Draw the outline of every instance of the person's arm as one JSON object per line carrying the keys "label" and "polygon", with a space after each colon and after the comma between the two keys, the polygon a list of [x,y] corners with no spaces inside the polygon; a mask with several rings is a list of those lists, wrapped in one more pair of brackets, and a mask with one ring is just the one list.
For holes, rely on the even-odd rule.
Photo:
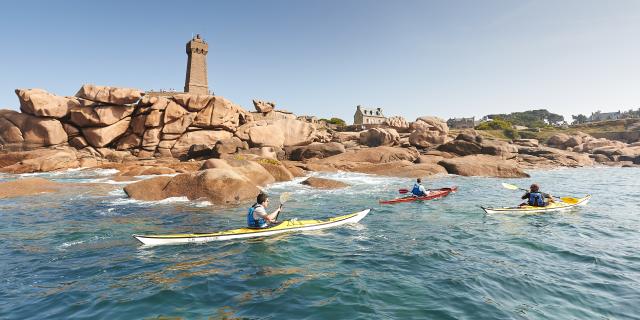
{"label": "person's arm", "polygon": [[530,196],[529,192],[525,193],[521,198],[522,199],[528,199]]}
{"label": "person's arm", "polygon": [[278,214],[282,209],[282,207],[280,207],[277,209],[265,218],[267,221],[271,222],[275,222],[276,218]]}
{"label": "person's arm", "polygon": [[542,195],[550,202],[550,203],[555,201],[552,195],[546,193]]}

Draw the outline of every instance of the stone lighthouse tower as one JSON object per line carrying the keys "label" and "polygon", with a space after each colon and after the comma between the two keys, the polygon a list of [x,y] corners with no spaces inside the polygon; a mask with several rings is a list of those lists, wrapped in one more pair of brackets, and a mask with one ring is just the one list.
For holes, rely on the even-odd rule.
{"label": "stone lighthouse tower", "polygon": [[208,45],[198,34],[186,44],[186,52],[188,56],[185,84],[184,91],[188,93],[195,94],[205,95],[209,94],[207,75],[207,67],[206,56],[208,52]]}

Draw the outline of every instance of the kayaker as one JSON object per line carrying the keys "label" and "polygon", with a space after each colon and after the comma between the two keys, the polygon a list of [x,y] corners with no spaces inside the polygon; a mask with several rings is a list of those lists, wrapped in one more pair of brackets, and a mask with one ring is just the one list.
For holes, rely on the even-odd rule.
{"label": "kayaker", "polygon": [[282,205],[276,210],[270,214],[267,214],[266,209],[269,205],[270,200],[268,196],[264,193],[260,193],[257,197],[256,202],[248,211],[247,219],[248,227],[253,228],[266,228],[275,223],[278,214],[282,209]]}
{"label": "kayaker", "polygon": [[425,189],[425,187],[421,184],[421,180],[422,179],[418,178],[412,189],[411,193],[415,196],[417,197],[426,196],[429,194],[429,191]]}
{"label": "kayaker", "polygon": [[546,206],[550,203],[554,202],[553,197],[549,194],[540,192],[538,184],[532,184],[530,187],[530,191],[526,193],[521,198],[527,200],[527,202],[521,204],[520,206],[528,206],[526,205],[533,206],[542,207]]}

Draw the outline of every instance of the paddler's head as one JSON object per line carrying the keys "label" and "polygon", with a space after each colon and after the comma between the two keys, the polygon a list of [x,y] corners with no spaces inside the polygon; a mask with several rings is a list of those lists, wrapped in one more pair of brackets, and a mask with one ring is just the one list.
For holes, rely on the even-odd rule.
{"label": "paddler's head", "polygon": [[421,178],[417,178],[417,180],[416,180],[419,185],[421,182]]}
{"label": "paddler's head", "polygon": [[539,186],[536,184],[532,184],[530,187],[530,191],[533,192],[538,192],[539,190]]}
{"label": "paddler's head", "polygon": [[269,201],[269,197],[264,193],[260,193],[257,197],[256,202],[266,208],[268,205]]}

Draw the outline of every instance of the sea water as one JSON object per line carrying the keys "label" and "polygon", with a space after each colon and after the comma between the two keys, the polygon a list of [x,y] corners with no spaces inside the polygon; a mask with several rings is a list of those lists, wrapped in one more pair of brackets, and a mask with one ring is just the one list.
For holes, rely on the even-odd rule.
{"label": "sea water", "polygon": [[[627,319],[640,318],[640,170],[631,168],[582,168],[531,172],[532,178],[523,179],[441,176],[424,179],[429,189],[457,185],[460,191],[437,201],[379,205],[378,200],[398,197],[398,188],[410,188],[413,180],[351,173],[318,173],[314,175],[347,182],[351,187],[337,190],[316,190],[299,184],[300,179],[268,186],[274,210],[281,192],[293,193],[280,218],[318,219],[372,208],[371,213],[358,224],[300,234],[290,234],[261,239],[236,240],[195,245],[142,247],[130,235],[215,231],[242,227],[246,222],[246,207],[220,208],[207,202],[176,198],[150,202],[130,200],[122,190],[126,183],[109,180],[113,172],[79,170],[35,175],[64,183],[99,183],[109,188],[0,199],[0,319],[146,319],[150,318],[219,319]],[[563,212],[533,215],[511,214],[484,214],[480,205],[499,206],[519,204],[521,193],[501,188],[501,181],[525,187],[536,181],[543,191],[559,196],[594,196],[587,206]],[[0,182],[18,178],[13,175],[1,175]]]}

